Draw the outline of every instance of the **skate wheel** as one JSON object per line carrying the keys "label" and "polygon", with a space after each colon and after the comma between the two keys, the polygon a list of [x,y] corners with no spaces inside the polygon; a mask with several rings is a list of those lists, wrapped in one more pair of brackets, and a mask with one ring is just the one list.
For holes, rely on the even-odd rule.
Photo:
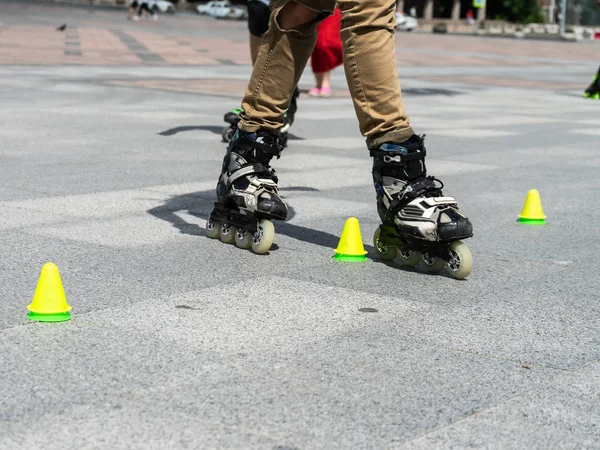
{"label": "skate wheel", "polygon": [[378,227],[375,232],[373,238],[374,246],[380,258],[384,261],[389,261],[394,259],[398,254],[398,249],[394,247],[388,247],[381,244],[380,237],[380,228]]}
{"label": "skate wheel", "polygon": [[215,239],[219,238],[220,234],[220,224],[212,219],[210,218],[209,218],[206,223],[206,235],[208,238]]}
{"label": "skate wheel", "polygon": [[235,129],[231,127],[228,127],[224,129],[222,133],[222,138],[223,142],[228,143],[230,142],[232,138],[235,131]]}
{"label": "skate wheel", "polygon": [[259,223],[257,233],[256,231],[252,237],[252,241],[251,246],[253,252],[257,254],[263,254],[267,252],[270,248],[273,242],[275,233],[274,226],[271,221],[266,219],[262,219]]}
{"label": "skate wheel", "polygon": [[235,245],[240,248],[247,249],[251,248],[253,235],[246,230],[241,228],[237,228],[235,235]]}
{"label": "skate wheel", "polygon": [[428,253],[424,253],[422,256],[422,260],[427,271],[434,273],[438,273],[442,271],[446,264],[444,260],[438,257],[433,256]]}
{"label": "skate wheel", "polygon": [[236,231],[235,227],[231,226],[231,225],[226,223],[222,223],[221,225],[220,232],[220,240],[224,243],[229,244],[233,244],[235,241],[235,235]]}
{"label": "skate wheel", "polygon": [[464,279],[472,272],[473,259],[472,254],[467,246],[462,241],[455,241],[450,244],[451,257],[446,267],[451,276],[457,279]]}
{"label": "skate wheel", "polygon": [[398,249],[398,256],[402,261],[405,265],[413,267],[418,265],[421,259],[421,253],[417,251],[413,251],[404,249]]}

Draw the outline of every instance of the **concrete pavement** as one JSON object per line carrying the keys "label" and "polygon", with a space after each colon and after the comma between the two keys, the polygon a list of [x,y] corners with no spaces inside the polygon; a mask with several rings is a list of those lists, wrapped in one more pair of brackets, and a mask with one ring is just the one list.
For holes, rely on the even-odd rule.
{"label": "concrete pavement", "polygon": [[[292,214],[286,223],[276,223],[276,242],[269,255],[260,256],[205,238],[203,226],[214,201],[214,187],[225,146],[220,141],[223,113],[238,105],[249,71],[244,23],[178,15],[133,24],[120,11],[2,2],[0,37],[0,251],[0,290],[4,302],[0,322],[0,449],[290,449],[599,448],[600,346],[596,228],[598,220],[600,104],[580,97],[597,67],[598,45],[515,41],[466,37],[397,34],[398,56],[407,109],[418,133],[427,133],[428,170],[440,178],[473,221],[476,235],[467,241],[476,260],[472,275],[464,282],[378,260],[370,238],[378,225],[368,159],[340,68],[333,75],[335,97],[328,99],[301,98],[289,148],[274,164]],[[42,266],[47,260],[58,264],[74,319],[62,324],[33,323],[24,318]],[[339,264],[331,259],[346,217],[358,216],[369,259],[364,265]],[[519,226],[515,221],[530,188],[538,188],[549,223],[543,227]],[[306,72],[300,87],[312,87],[311,73]],[[66,21],[68,35],[53,29]]]}

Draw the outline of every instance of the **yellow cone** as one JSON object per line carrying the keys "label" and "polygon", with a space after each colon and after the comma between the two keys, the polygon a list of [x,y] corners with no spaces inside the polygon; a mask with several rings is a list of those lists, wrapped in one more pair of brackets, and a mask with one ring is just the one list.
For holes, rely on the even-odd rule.
{"label": "yellow cone", "polygon": [[30,312],[27,317],[37,321],[48,322],[59,322],[71,319],[70,313],[71,307],[68,305],[57,266],[52,263],[48,263],[43,266],[34,296],[31,304],[27,307]]}
{"label": "yellow cone", "polygon": [[352,217],[346,221],[338,246],[335,250],[335,254],[334,259],[341,261],[365,261],[367,252],[364,249],[358,218]]}
{"label": "yellow cone", "polygon": [[528,224],[544,224],[546,217],[543,211],[539,192],[535,189],[533,189],[528,192],[526,200],[521,213],[519,216],[518,222]]}

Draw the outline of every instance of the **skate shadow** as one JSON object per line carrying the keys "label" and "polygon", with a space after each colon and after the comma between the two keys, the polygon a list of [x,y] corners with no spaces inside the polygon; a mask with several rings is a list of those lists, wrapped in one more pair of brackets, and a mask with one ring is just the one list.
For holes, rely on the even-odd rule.
{"label": "skate shadow", "polygon": [[[168,129],[157,133],[158,135],[167,137],[175,135],[179,133],[193,131],[208,131],[221,137],[222,132],[226,127],[226,125],[221,126],[215,125],[195,125],[193,126],[179,126]],[[305,140],[302,138],[288,132],[288,140]]]}
{"label": "skate shadow", "polygon": [[197,126],[180,126],[168,129],[164,131],[158,133],[158,135],[165,136],[171,136],[183,132],[194,131],[198,130],[203,131],[208,131],[220,135],[225,127],[224,126],[204,125],[199,125]]}
{"label": "skate shadow", "polygon": [[[173,196],[166,200],[162,205],[150,209],[146,212],[156,218],[172,224],[180,233],[193,236],[206,236],[205,223],[212,211],[215,199],[214,189]],[[327,232],[289,223],[296,215],[292,200],[288,206],[288,219],[284,222],[276,222],[276,234],[283,235],[304,242],[332,249],[337,247],[339,240],[339,236]],[[365,244],[365,249],[369,252],[367,258],[379,261],[373,246]],[[286,187],[284,191],[304,191],[317,189],[304,187]],[[185,217],[188,215],[200,219],[197,223]],[[271,251],[279,249],[277,245],[273,244]]]}
{"label": "skate shadow", "polygon": [[197,223],[192,223],[184,219],[181,213],[186,213],[201,219],[206,220],[212,209],[214,198],[214,191],[201,191],[180,195],[172,196],[161,205],[147,211],[147,213],[161,220],[171,223],[180,233],[195,236],[206,236],[205,228]]}
{"label": "skate shadow", "polygon": [[426,96],[452,96],[461,95],[465,93],[461,91],[439,88],[407,88],[402,90],[403,95]]}

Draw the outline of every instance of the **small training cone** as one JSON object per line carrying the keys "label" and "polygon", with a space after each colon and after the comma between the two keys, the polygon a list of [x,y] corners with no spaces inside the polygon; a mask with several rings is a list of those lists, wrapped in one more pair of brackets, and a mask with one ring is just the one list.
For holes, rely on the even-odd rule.
{"label": "small training cone", "polygon": [[30,312],[28,315],[29,319],[42,322],[58,322],[70,320],[71,316],[69,312],[71,309],[67,302],[57,266],[52,263],[48,263],[43,266],[34,296],[31,304],[27,307]]}
{"label": "small training cone", "polygon": [[365,261],[367,252],[364,249],[358,219],[351,217],[346,221],[338,246],[335,250],[335,255],[333,258],[339,261],[352,262]]}
{"label": "small training cone", "polygon": [[536,189],[533,189],[528,192],[526,200],[521,213],[519,216],[518,222],[526,224],[540,225],[545,223],[546,216],[544,214],[539,193]]}

